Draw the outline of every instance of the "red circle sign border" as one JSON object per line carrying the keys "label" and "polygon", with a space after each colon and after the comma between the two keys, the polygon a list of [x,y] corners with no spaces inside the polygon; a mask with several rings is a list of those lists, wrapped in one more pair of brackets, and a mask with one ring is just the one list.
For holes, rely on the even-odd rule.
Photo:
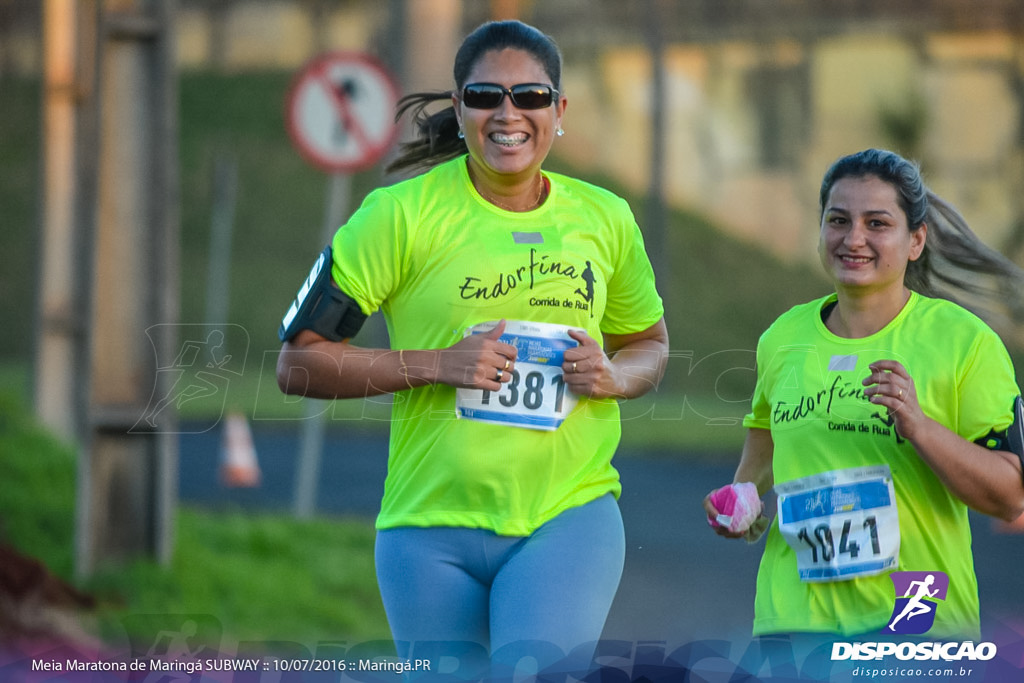
{"label": "red circle sign border", "polygon": [[[294,111],[296,106],[298,93],[307,80],[319,77],[328,66],[335,63],[357,64],[380,76],[380,84],[387,89],[392,101],[397,103],[400,95],[400,89],[388,70],[375,58],[365,53],[338,51],[334,51],[321,54],[315,57],[303,67],[293,79],[286,97],[285,110],[285,121],[287,133],[300,153],[307,161],[321,170],[332,173],[357,172],[371,168],[385,155],[397,139],[399,132],[398,126],[392,122],[388,136],[378,144],[370,146],[367,153],[363,158],[351,161],[341,161],[325,156],[309,145],[299,130]],[[392,117],[394,112],[388,112]]]}

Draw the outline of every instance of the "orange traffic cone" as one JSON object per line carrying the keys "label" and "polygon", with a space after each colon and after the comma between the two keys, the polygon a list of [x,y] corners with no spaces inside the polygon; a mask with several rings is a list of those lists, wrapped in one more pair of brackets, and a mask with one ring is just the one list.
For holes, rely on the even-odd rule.
{"label": "orange traffic cone", "polygon": [[255,487],[260,484],[261,474],[257,460],[251,432],[246,418],[240,413],[235,412],[229,414],[226,419],[222,442],[220,475],[223,484],[230,487]]}

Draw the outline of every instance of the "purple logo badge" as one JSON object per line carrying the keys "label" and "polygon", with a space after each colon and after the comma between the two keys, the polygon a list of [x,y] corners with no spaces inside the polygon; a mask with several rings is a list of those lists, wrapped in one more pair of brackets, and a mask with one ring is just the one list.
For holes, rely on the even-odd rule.
{"label": "purple logo badge", "polygon": [[893,572],[890,576],[894,585],[896,598],[894,608],[888,624],[882,632],[901,634],[924,634],[933,626],[938,601],[946,599],[950,578],[942,571],[929,571],[927,572]]}

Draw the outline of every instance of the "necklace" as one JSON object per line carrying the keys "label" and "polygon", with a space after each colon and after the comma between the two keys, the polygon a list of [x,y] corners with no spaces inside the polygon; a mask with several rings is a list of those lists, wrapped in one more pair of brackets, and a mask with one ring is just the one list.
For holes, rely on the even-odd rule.
{"label": "necklace", "polygon": [[542,176],[539,176],[538,190],[535,198],[531,204],[525,208],[519,209],[514,208],[497,200],[498,199],[484,195],[483,191],[479,193],[489,202],[507,211],[514,212],[524,212],[532,210],[536,208],[541,204],[542,198],[546,184]]}

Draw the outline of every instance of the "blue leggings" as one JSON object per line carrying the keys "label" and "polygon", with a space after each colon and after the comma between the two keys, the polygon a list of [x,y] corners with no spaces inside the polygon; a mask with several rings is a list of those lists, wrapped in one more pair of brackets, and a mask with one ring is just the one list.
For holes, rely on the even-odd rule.
{"label": "blue leggings", "polygon": [[380,593],[400,658],[418,658],[434,647],[462,648],[465,657],[486,657],[485,653],[514,662],[530,655],[541,665],[571,655],[574,661],[589,660],[604,625],[622,573],[625,545],[621,514],[614,496],[608,494],[587,504],[567,510],[526,537],[505,537],[484,529],[439,527],[419,528],[403,527],[378,531],[376,545],[376,565]]}

